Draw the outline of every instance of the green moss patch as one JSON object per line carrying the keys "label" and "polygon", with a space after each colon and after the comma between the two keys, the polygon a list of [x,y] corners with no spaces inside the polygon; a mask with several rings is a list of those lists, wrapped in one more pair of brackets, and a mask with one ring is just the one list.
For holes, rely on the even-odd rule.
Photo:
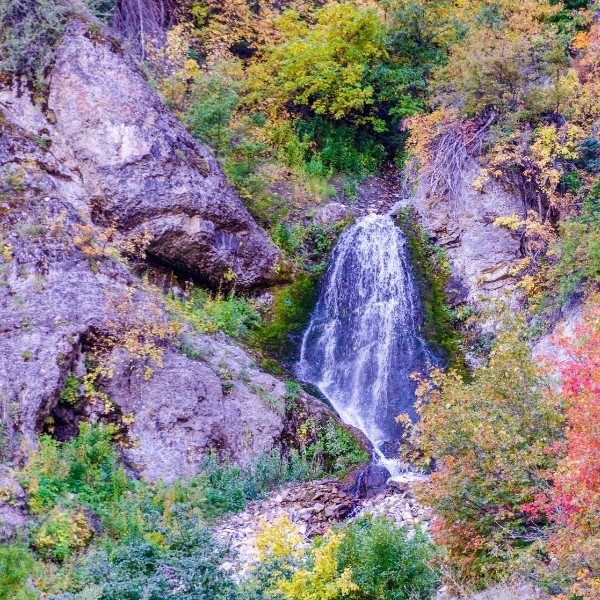
{"label": "green moss patch", "polygon": [[274,305],[267,322],[253,333],[252,342],[255,346],[280,360],[285,364],[291,364],[296,355],[302,333],[309,320],[311,312],[317,300],[318,294],[318,275],[301,272],[293,283],[276,291]]}
{"label": "green moss patch", "polygon": [[461,372],[466,370],[461,344],[461,338],[454,325],[453,313],[448,306],[445,289],[450,276],[450,266],[444,249],[431,243],[427,232],[415,220],[410,210],[403,210],[398,213],[397,222],[407,239],[413,273],[418,286],[424,314],[423,332],[427,340],[437,353],[444,356],[449,362],[449,366]]}

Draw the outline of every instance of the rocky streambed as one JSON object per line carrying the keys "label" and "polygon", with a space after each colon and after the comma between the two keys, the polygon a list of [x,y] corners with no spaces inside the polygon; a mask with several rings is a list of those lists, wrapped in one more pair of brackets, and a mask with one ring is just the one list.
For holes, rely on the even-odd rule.
{"label": "rocky streambed", "polygon": [[215,538],[231,547],[231,560],[223,566],[234,573],[234,578],[242,580],[257,561],[256,539],[266,523],[270,524],[285,515],[297,526],[307,545],[313,537],[324,534],[333,524],[370,515],[376,517],[383,516],[398,525],[413,529],[418,526],[425,530],[429,530],[430,512],[418,504],[412,492],[412,484],[421,477],[409,474],[388,480],[384,489],[370,497],[361,497],[353,493],[352,487],[338,479],[330,479],[301,483],[288,484],[271,493],[262,500],[249,503],[243,512],[225,517],[215,526]]}

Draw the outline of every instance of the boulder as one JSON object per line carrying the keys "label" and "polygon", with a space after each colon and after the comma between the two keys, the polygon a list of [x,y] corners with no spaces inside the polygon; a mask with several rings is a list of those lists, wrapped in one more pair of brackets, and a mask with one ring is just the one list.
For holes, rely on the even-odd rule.
{"label": "boulder", "polygon": [[386,483],[391,474],[389,472],[384,466],[373,463],[371,463],[366,466],[357,479],[356,493],[362,497],[370,497],[382,491],[386,487]]}
{"label": "boulder", "polygon": [[54,123],[51,129],[52,149],[62,162],[81,175],[95,222],[115,226],[122,236],[134,239],[145,238],[147,252],[166,263],[214,286],[235,284],[237,290],[252,288],[276,278],[281,255],[265,233],[255,223],[237,195],[228,185],[217,161],[206,147],[196,142],[164,105],[134,62],[112,41],[89,31],[87,24],[73,19],[69,24],[52,72],[48,104]]}
{"label": "boulder", "polygon": [[349,217],[349,213],[346,206],[337,202],[332,202],[320,208],[315,214],[314,221],[318,223],[325,225],[338,222],[343,221]]}

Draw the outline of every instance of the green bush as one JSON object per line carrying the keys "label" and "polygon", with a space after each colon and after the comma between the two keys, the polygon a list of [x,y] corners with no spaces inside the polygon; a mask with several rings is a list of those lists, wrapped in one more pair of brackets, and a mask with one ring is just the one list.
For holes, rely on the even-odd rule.
{"label": "green bush", "polygon": [[335,474],[343,473],[353,466],[367,462],[369,458],[368,453],[364,450],[356,437],[348,430],[332,419],[330,419],[324,428],[317,430],[318,441],[307,448],[307,457],[322,460],[324,472]]}
{"label": "green bush", "polygon": [[241,589],[248,599],[276,598],[290,600],[374,600],[428,600],[433,597],[439,584],[439,574],[428,566],[436,551],[427,535],[418,530],[411,534],[405,527],[399,528],[383,517],[375,518],[368,517],[336,526],[322,538],[316,538],[306,552],[288,548],[289,529],[284,520],[274,524],[270,531],[263,534],[270,543],[270,551],[254,569],[251,576]]}
{"label": "green bush", "polygon": [[419,530],[411,537],[406,527],[399,528],[383,517],[373,519],[368,517],[341,526],[338,530],[344,534],[336,554],[340,573],[347,568],[352,569],[352,581],[359,587],[345,596],[349,600],[428,600],[433,596],[439,584],[439,573],[430,568],[429,564],[435,553],[435,548],[426,534]]}
{"label": "green bush", "polygon": [[23,544],[7,544],[5,545],[0,545],[0,600],[33,600],[35,596],[34,592],[28,587],[27,582],[28,578],[36,574],[38,568],[33,555]]}
{"label": "green bush", "polygon": [[201,505],[203,514],[211,518],[229,512],[239,512],[243,510],[247,502],[263,497],[266,493],[280,485],[293,481],[305,481],[319,476],[321,472],[315,463],[300,452],[292,450],[287,457],[282,456],[281,448],[275,448],[269,452],[258,456],[245,467],[232,466],[228,461],[219,462],[212,456],[207,457],[200,470],[200,474],[195,480],[204,488],[204,497]]}
{"label": "green bush", "polygon": [[156,600],[164,598],[175,600],[234,600],[237,596],[235,586],[221,566],[228,552],[214,540],[209,529],[201,523],[200,519],[184,505],[176,504],[169,509],[153,539],[149,536],[133,536],[115,545],[109,545],[90,553],[80,564],[69,593],[64,593],[53,596],[53,600],[84,600],[90,597],[89,590],[93,589],[96,600]]}
{"label": "green bush", "polygon": [[306,244],[309,251],[311,260],[316,266],[306,265],[307,268],[318,273],[323,271],[326,266],[326,261],[329,254],[343,230],[352,222],[351,218],[342,221],[325,225],[317,223],[313,223],[306,229]]}
{"label": "green bush", "polygon": [[580,216],[568,218],[558,224],[558,235],[548,248],[542,273],[543,291],[539,296],[530,299],[532,309],[536,313],[547,316],[570,302],[572,298],[578,294],[595,290],[600,283],[600,180],[591,188],[590,192],[585,198]]}
{"label": "green bush", "polygon": [[275,243],[287,257],[294,257],[301,247],[306,234],[305,230],[301,223],[296,223],[292,226],[279,222],[274,228],[271,233],[271,237]]}
{"label": "green bush", "polygon": [[116,2],[103,0],[4,0],[0,4],[0,71],[11,75],[27,77],[39,87],[45,87],[45,78],[54,61],[56,49],[64,33],[67,20],[72,16],[80,16],[86,19],[97,17],[106,18],[116,7]]}
{"label": "green bush", "polygon": [[41,523],[34,533],[33,540],[33,546],[40,555],[46,559],[62,561],[71,556],[76,550],[86,547],[90,542],[93,536],[93,531],[87,521],[83,512],[67,509],[57,506],[43,517]]}
{"label": "green bush", "polygon": [[7,431],[7,427],[4,423],[0,423],[0,462],[8,460],[10,453],[10,440]]}
{"label": "green bush", "polygon": [[199,333],[213,333],[217,331],[221,331],[235,338],[245,338],[263,322],[254,303],[251,299],[235,296],[232,291],[227,297],[213,296],[208,292],[200,288],[192,288],[189,293],[189,297],[186,301],[174,296],[169,298],[169,307],[193,326]]}
{"label": "green bush", "polygon": [[66,379],[65,384],[59,395],[61,402],[62,402],[71,406],[76,406],[80,399],[80,390],[79,392],[80,383],[75,375],[71,374]]}
{"label": "green bush", "polygon": [[[317,115],[311,121],[299,121],[296,125],[297,134],[301,145],[307,148],[304,154],[305,167],[306,173],[311,173],[311,169],[318,174],[325,175],[331,172],[348,173],[361,178],[377,171],[387,155],[386,149],[381,142],[381,134],[374,133],[362,127],[347,123],[333,122]],[[312,165],[322,165],[317,171]]]}
{"label": "green bush", "polygon": [[93,508],[119,498],[130,486],[111,440],[115,430],[113,426],[91,426],[82,422],[79,436],[68,442],[59,442],[48,436],[41,436],[39,450],[31,454],[28,466],[21,472],[21,480],[29,494],[29,507],[35,513],[46,512],[59,503],[72,504],[76,503]]}
{"label": "green bush", "polygon": [[208,144],[220,152],[225,151],[233,135],[228,127],[230,119],[239,101],[237,90],[239,85],[227,75],[226,69],[220,68],[212,72],[203,74],[196,78],[194,88],[194,99],[187,113],[186,118],[190,131],[194,137]]}

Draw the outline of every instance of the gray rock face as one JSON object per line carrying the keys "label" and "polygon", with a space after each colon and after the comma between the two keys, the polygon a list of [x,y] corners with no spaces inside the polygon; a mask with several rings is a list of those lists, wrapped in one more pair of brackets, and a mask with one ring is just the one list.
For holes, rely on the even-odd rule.
{"label": "gray rock face", "polygon": [[24,527],[28,520],[26,512],[26,493],[18,481],[10,474],[10,470],[5,465],[0,465],[0,542],[10,539],[18,530]]}
{"label": "gray rock face", "polygon": [[[146,112],[155,112],[158,142],[157,170],[152,169],[153,151],[127,163],[127,143],[114,145],[115,155],[100,153],[107,163],[93,154],[104,141],[94,133],[104,122],[80,123],[75,130],[89,133],[69,145],[69,111],[65,107],[55,127],[29,99],[26,89],[0,89],[0,351],[0,421],[9,435],[8,452],[14,461],[24,462],[36,443],[35,434],[50,433],[62,441],[75,435],[80,421],[110,420],[122,427],[125,461],[146,480],[171,479],[192,475],[210,449],[240,465],[259,453],[294,443],[294,427],[310,416],[317,425],[335,416],[322,404],[302,392],[293,411],[285,411],[285,383],[258,370],[250,356],[225,336],[199,336],[186,329],[185,353],[179,352],[180,334],[156,339],[156,347],[162,355],[162,367],[151,362],[154,373],[146,379],[142,362],[127,350],[126,339],[134,343],[152,336],[152,326],[169,324],[161,294],[133,276],[117,250],[122,239],[102,223],[112,220],[111,209],[123,230],[138,223],[160,223],[160,232],[181,213],[191,221],[211,217],[221,247],[211,246],[200,264],[204,278],[217,280],[217,268],[249,268],[235,279],[249,286],[265,280],[265,256],[274,258],[270,245],[262,246],[263,235],[225,184],[211,157],[208,192],[200,191],[204,175],[166,158],[169,136],[187,135],[152,103]],[[119,61],[126,61],[108,47],[72,32],[62,51],[64,60],[71,43],[83,53],[103,50],[98,62],[111,59],[125,87],[126,72],[119,74]],[[62,89],[66,96],[80,90],[84,107],[99,79],[86,86],[84,69],[93,64],[75,63],[71,90],[67,71]],[[114,106],[102,116],[110,125],[116,119],[115,129],[102,129],[106,138],[130,127],[118,119],[130,109]],[[110,360],[111,368],[93,380],[94,392],[82,385],[91,368],[85,359]],[[0,496],[0,520],[17,527],[21,514]],[[173,253],[200,251],[193,237],[171,239]],[[79,393],[67,401],[60,396],[70,375],[79,378]],[[243,222],[249,244],[241,252],[232,239],[241,239]],[[147,189],[160,189],[158,196],[143,193],[135,186],[156,180]],[[102,188],[108,181],[113,185],[104,204]],[[54,79],[53,106],[60,110]],[[97,94],[98,112],[107,108]],[[254,248],[258,254],[251,256],[247,248]],[[232,230],[225,230],[231,216]],[[168,184],[176,191],[169,197]]]}
{"label": "gray rock face", "polygon": [[337,202],[332,202],[319,209],[316,213],[314,218],[315,222],[325,224],[325,225],[345,220],[350,216],[346,206]]}
{"label": "gray rock face", "polygon": [[426,193],[426,186],[420,186],[412,200],[412,204],[422,225],[433,237],[436,243],[446,248],[452,269],[452,275],[449,292],[449,300],[454,303],[475,302],[481,297],[499,296],[516,283],[509,273],[510,269],[520,257],[520,240],[516,234],[504,228],[492,225],[499,216],[523,215],[525,210],[522,201],[493,181],[486,183],[482,191],[476,190],[472,184],[479,175],[479,166],[473,162],[465,170],[465,176],[461,182],[456,201],[440,200],[433,203]]}
{"label": "gray rock face", "polygon": [[235,274],[236,289],[252,288],[275,277],[275,268],[282,256],[263,231],[259,229],[232,189],[228,186],[217,162],[207,149],[196,142],[181,126],[150,87],[138,67],[112,43],[89,33],[86,23],[72,21],[58,54],[51,80],[48,106],[55,118],[55,131],[62,161],[81,174],[97,222],[115,225],[123,235],[150,234],[148,252],[167,263],[215,286],[226,283],[223,274]]}
{"label": "gray rock face", "polygon": [[[133,420],[127,430],[132,445],[123,451],[128,463],[148,481],[172,479],[194,475],[210,449],[238,464],[243,464],[283,443],[285,437],[294,435],[293,425],[286,415],[285,386],[283,382],[258,370],[250,357],[225,336],[194,335],[188,339],[202,358],[193,360],[169,350],[165,355],[162,366],[147,381],[141,372],[132,372],[126,356],[121,356],[113,376],[103,382],[101,388],[123,413],[132,415]],[[302,392],[297,401],[296,413],[312,418],[318,426],[334,416],[323,404]]]}

